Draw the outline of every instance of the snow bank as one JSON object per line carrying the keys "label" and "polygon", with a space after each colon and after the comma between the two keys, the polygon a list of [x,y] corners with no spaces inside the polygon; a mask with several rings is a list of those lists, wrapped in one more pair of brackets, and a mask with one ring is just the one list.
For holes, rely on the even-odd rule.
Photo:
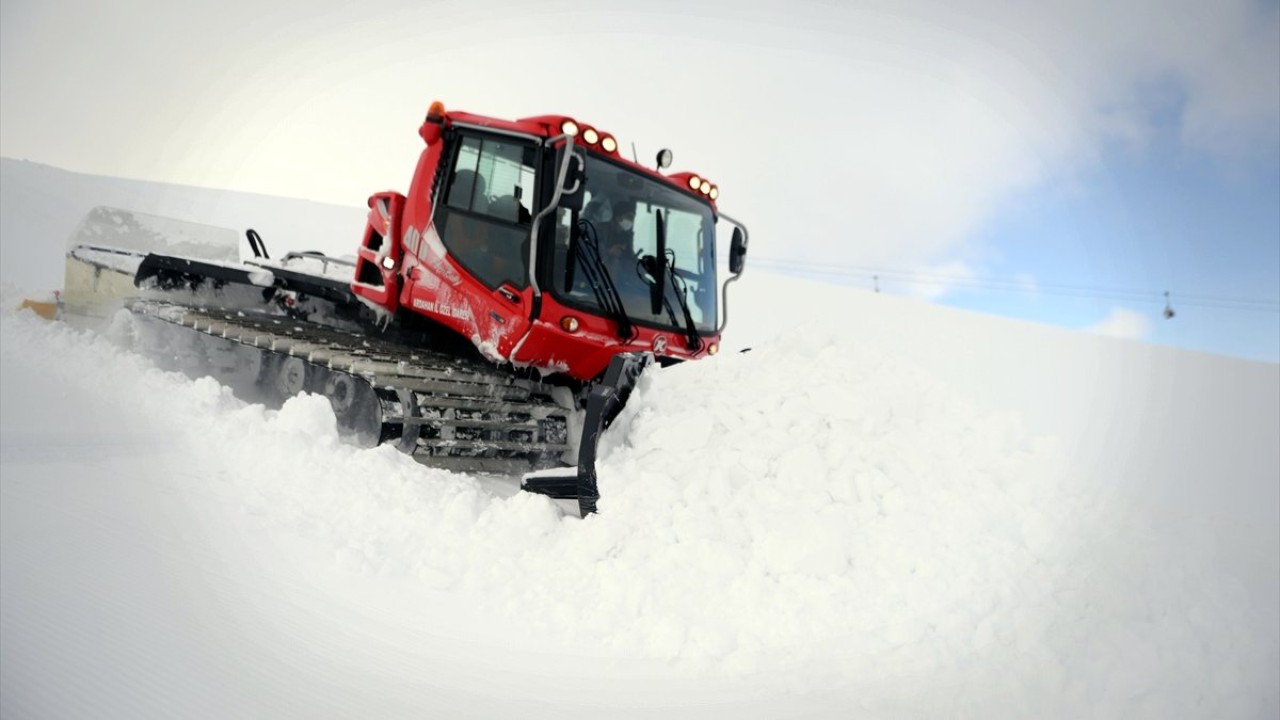
{"label": "snow bank", "polygon": [[752,352],[645,378],[616,446],[602,464],[602,509],[620,537],[643,536],[635,551],[623,543],[619,552],[645,560],[634,564],[655,569],[654,583],[642,583],[669,614],[695,596],[706,605],[681,626],[684,653],[739,656],[753,668],[759,655],[802,655],[815,646],[844,645],[844,662],[860,658],[856,677],[889,676],[961,662],[990,645],[996,632],[1026,635],[1035,613],[1034,600],[1076,545],[1064,528],[1076,501],[1065,489],[1063,455],[1053,442],[1028,438],[1013,416],[979,416],[918,369],[868,346],[806,327]]}
{"label": "snow bank", "polygon": [[[1118,473],[1069,455],[1057,439],[1028,436],[1015,415],[981,413],[907,359],[814,325],[777,338],[752,352],[646,377],[629,407],[626,427],[602,465],[602,505],[620,562],[647,580],[633,585],[632,612],[663,628],[663,647],[682,656],[720,655],[733,667],[760,669],[782,661],[816,669],[817,684],[850,683],[876,712],[938,715],[963,707],[982,714],[1025,717],[1103,715],[1157,717],[1267,714],[1277,707],[1276,525],[1272,524],[1233,538],[1220,506],[1201,515],[1178,513],[1170,522],[1160,498],[1132,496],[1111,484]],[[1265,474],[1273,459],[1254,456],[1248,480],[1263,499],[1277,479]],[[917,683],[948,691],[935,699]],[[1146,455],[1156,449],[1133,445],[1130,455]]]}
{"label": "snow bank", "polygon": [[[367,209],[359,197],[348,207],[247,193],[181,186],[80,174],[26,161],[0,157],[0,265],[6,269],[5,280],[19,284],[29,292],[46,292],[62,286],[65,245],[95,206],[125,208],[152,229],[181,237],[194,225],[175,225],[161,218],[149,223],[140,213],[234,229],[232,259],[245,229],[255,228],[269,246],[272,257],[282,257],[285,250],[317,250],[336,255],[352,253],[359,243]],[[187,239],[208,242],[202,231]],[[118,240],[118,231],[107,234]]]}
{"label": "snow bank", "polygon": [[[564,516],[544,497],[493,495],[481,479],[427,469],[387,448],[360,450],[341,443],[325,400],[302,396],[276,412],[238,401],[215,383],[163,373],[98,338],[6,313],[3,321],[3,461],[6,486],[39,496],[38,478],[52,468],[30,455],[41,421],[76,439],[128,435],[136,456],[104,461],[72,452],[69,473],[103,477],[136,503],[161,492],[201,510],[169,546],[193,584],[220,577],[222,593],[250,598],[265,578],[275,598],[239,601],[242,609],[284,603],[267,627],[288,627],[281,653],[327,658],[307,677],[335,685],[303,709],[351,703],[374,716],[412,715],[488,692],[475,714],[598,715],[603,708],[704,716],[709,703],[730,715],[772,717],[805,709],[819,715],[1077,717],[1085,715],[1156,717],[1274,715],[1280,634],[1271,595],[1275,547],[1224,544],[1221,530],[1231,517],[1179,515],[1172,524],[1053,438],[1030,436],[1016,415],[980,409],[914,359],[870,341],[818,327],[800,328],[751,351],[647,375],[601,450],[601,514],[584,521]],[[28,644],[8,613],[6,668]],[[6,586],[13,589],[11,556],[40,533],[6,537]],[[241,665],[256,649],[217,644],[218,662]],[[238,559],[233,565],[199,560],[205,543]],[[258,674],[264,693],[282,693],[279,678]],[[358,689],[338,682],[347,673],[372,673]],[[571,700],[550,700],[539,684],[568,689]],[[69,620],[26,605],[47,623]],[[10,491],[5,510],[30,497]],[[415,639],[388,645],[387,632]],[[345,620],[334,640],[331,615]],[[52,679],[24,675],[33,688]],[[234,635],[239,620],[218,626]]]}
{"label": "snow bank", "polygon": [[[1280,367],[1161,349],[753,272],[732,288],[727,347],[755,349],[647,375],[601,449],[601,514],[583,522],[495,480],[427,469],[387,448],[360,450],[341,443],[325,401],[303,396],[274,411],[237,401],[216,383],[164,373],[106,340],[14,313],[25,289],[59,284],[63,240],[88,208],[102,203],[262,230],[267,238],[307,238],[306,246],[348,252],[363,211],[82,177],[4,160],[0,279],[0,715],[7,717],[785,717],[1275,717],[1280,711]],[[839,320],[796,328],[816,308],[831,308]]]}

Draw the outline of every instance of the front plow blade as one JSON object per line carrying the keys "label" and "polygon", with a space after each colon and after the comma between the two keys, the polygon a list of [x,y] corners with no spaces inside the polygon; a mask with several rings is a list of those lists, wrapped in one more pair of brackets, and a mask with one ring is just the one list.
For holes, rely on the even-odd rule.
{"label": "front plow blade", "polygon": [[107,319],[122,306],[125,298],[135,295],[134,276],[147,254],[160,252],[229,263],[238,262],[237,236],[234,230],[99,205],[91,210],[68,239],[64,283],[59,306],[65,314],[92,320]]}
{"label": "front plow blade", "polygon": [[526,474],[522,481],[521,490],[547,495],[559,499],[577,499],[582,518],[595,512],[599,495],[595,464],[599,439],[604,430],[610,426],[625,405],[640,376],[654,360],[650,353],[624,353],[614,356],[606,370],[603,381],[592,387],[587,404],[582,437],[579,446],[577,467],[555,469]]}
{"label": "front plow blade", "polygon": [[18,310],[29,310],[46,320],[52,321],[56,319],[60,309],[58,300],[48,301],[44,301],[24,299],[20,305]]}

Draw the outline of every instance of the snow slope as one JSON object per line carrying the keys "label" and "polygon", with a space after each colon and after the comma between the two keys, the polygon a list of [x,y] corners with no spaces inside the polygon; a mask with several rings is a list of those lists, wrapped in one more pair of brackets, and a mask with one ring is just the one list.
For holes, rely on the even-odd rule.
{"label": "snow slope", "polygon": [[[276,412],[238,401],[215,383],[164,373],[114,343],[12,311],[30,281],[9,259],[45,264],[61,246],[19,244],[5,231],[0,346],[0,715],[7,717],[601,717],[1275,717],[1280,698],[1280,367],[1140,345],[752,272],[731,290],[731,342],[753,350],[647,375],[603,448],[601,514],[584,521],[564,516],[545,498],[499,492],[487,480],[423,468],[387,448],[359,450],[339,442],[325,401],[304,396]],[[3,225],[47,226],[79,218],[26,217],[6,198]],[[5,198],[25,177],[6,165]],[[130,323],[121,318],[111,335],[127,340]]]}
{"label": "snow slope", "polygon": [[274,256],[282,256],[285,249],[318,250],[335,255],[354,254],[354,239],[363,231],[366,209],[362,198],[354,198],[350,208],[294,199],[275,198],[249,193],[222,191],[80,174],[23,160],[0,157],[0,265],[5,267],[5,278],[21,278],[27,290],[49,290],[61,287],[63,274],[62,247],[90,209],[102,205],[234,229],[238,234],[251,227],[259,231]]}

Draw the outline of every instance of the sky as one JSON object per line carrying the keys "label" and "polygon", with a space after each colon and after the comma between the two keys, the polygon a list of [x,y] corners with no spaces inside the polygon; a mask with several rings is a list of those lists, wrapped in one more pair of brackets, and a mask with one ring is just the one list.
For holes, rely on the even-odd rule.
{"label": "sky", "polygon": [[[721,186],[720,207],[751,228],[751,262],[977,310],[1272,362],[1280,361],[1280,3],[1252,0],[1105,3],[903,2],[515,3],[384,2],[377,8],[333,1],[217,4],[0,0],[0,154],[88,173],[265,193],[356,206],[375,190],[405,189],[422,143],[415,132],[430,102],[500,117],[568,113],[613,133],[643,160],[670,146],[677,170],[697,171]],[[1176,314],[1164,319],[1165,291]]]}

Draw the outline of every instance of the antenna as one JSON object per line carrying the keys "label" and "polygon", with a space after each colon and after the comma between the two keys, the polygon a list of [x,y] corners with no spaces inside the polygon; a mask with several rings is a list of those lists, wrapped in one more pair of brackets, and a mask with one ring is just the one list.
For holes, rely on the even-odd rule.
{"label": "antenna", "polygon": [[638,158],[638,154],[636,148],[635,141],[631,141],[631,146],[633,153],[633,159],[638,165],[639,163]]}

